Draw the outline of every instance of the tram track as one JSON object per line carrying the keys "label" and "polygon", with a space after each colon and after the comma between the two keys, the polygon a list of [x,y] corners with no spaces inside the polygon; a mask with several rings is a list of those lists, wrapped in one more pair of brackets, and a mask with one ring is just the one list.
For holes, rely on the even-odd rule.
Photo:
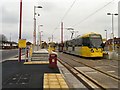
{"label": "tram track", "polygon": [[[120,81],[120,77],[119,77],[115,75],[106,73],[106,72],[99,69],[97,69],[89,65],[84,63],[79,60],[78,60],[78,58],[75,56],[73,57],[76,57],[77,59],[74,59],[72,57],[64,56],[79,63],[91,68],[102,73],[111,77],[119,81]],[[112,67],[114,66],[109,65]],[[81,58],[79,58],[80,60]],[[84,59],[82,58],[84,60],[86,59]],[[91,58],[91,60],[92,60],[92,59]]]}
{"label": "tram track", "polygon": [[[101,90],[106,90],[105,87],[106,86],[103,86],[99,83],[88,76],[86,75],[82,72],[81,72],[75,68],[71,65],[66,62],[64,62],[60,59],[57,60],[70,71],[76,78],[80,81],[90,90],[100,89]],[[81,77],[82,77],[82,78],[81,79]]]}
{"label": "tram track", "polygon": [[81,62],[78,60],[76,60],[72,58],[72,60],[73,60],[79,63],[91,68],[102,73],[111,77],[115,79],[120,81],[120,78],[117,76],[110,74],[107,73],[99,69],[97,69],[91,66]]}
{"label": "tram track", "polygon": [[[111,87],[108,87],[110,86],[104,85],[100,83],[96,80],[91,77],[83,72],[83,71],[78,70],[75,66],[65,60],[61,60],[63,59],[61,58],[59,58],[59,62],[62,64],[70,71],[70,70],[74,70],[79,73],[76,73],[76,74],[80,73],[81,74],[92,82],[98,87],[104,90]],[[68,58],[65,54],[65,57],[63,54],[64,59],[65,59],[65,58],[73,61],[83,65],[86,67],[88,67],[96,71],[97,72],[104,74],[104,76],[111,78],[116,82],[120,82],[120,78],[114,75],[110,74],[107,73],[99,69],[97,69],[91,66],[79,61],[78,59],[74,59],[75,58],[75,55],[73,59],[73,56],[72,57],[68,56]],[[71,68],[71,69],[67,67],[69,65]],[[71,71],[72,73],[74,72],[72,71]],[[79,77],[77,76],[76,76],[77,78]],[[90,86],[89,86],[89,87],[93,88]],[[68,64],[66,65],[63,64]],[[75,73],[73,74],[75,75]]]}

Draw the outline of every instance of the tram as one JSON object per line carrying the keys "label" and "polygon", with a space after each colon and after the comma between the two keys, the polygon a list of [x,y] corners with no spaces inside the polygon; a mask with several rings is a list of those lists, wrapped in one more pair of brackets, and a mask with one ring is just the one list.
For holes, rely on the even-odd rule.
{"label": "tram", "polygon": [[56,46],[55,42],[50,42],[48,45],[48,50],[52,51],[56,51]]}
{"label": "tram", "polygon": [[94,33],[93,32],[91,33],[85,34],[77,38],[70,40],[64,42],[64,46],[63,51],[64,52],[80,56],[85,57],[103,57],[103,47],[102,36],[100,34]]}

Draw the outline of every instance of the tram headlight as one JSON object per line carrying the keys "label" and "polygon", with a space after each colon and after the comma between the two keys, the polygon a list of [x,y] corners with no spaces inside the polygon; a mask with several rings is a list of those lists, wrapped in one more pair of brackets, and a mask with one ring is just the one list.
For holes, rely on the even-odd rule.
{"label": "tram headlight", "polygon": [[92,54],[94,51],[92,48],[91,50]]}

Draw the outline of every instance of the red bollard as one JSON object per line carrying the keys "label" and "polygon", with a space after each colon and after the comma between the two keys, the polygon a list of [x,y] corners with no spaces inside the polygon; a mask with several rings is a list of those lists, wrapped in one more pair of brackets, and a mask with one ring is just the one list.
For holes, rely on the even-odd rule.
{"label": "red bollard", "polygon": [[26,62],[28,62],[28,53],[29,47],[27,47],[26,54],[26,58],[27,56]]}
{"label": "red bollard", "polygon": [[53,53],[52,52],[49,56],[49,67],[52,68],[57,68],[57,54]]}

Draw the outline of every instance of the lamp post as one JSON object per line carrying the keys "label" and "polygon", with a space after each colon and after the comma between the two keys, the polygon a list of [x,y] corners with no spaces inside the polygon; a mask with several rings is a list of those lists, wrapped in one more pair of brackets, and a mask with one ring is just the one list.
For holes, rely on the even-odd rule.
{"label": "lamp post", "polygon": [[[21,39],[21,35],[22,27],[22,0],[20,0],[20,17],[19,30],[19,41]],[[23,49],[19,48],[19,57],[18,62],[21,62],[21,56],[22,50]]]}
{"label": "lamp post", "polygon": [[[33,42],[35,47],[36,43],[36,17],[35,19],[36,11],[35,12],[36,8],[43,8],[40,6],[34,6],[34,32],[33,35],[34,39]],[[39,17],[39,14],[38,15]]]}
{"label": "lamp post", "polygon": [[106,34],[106,42],[107,40],[107,30],[105,30]]}
{"label": "lamp post", "polygon": [[[44,31],[40,31],[40,27],[44,26],[42,25],[38,25],[38,47],[40,43],[40,50],[41,48],[41,35],[42,37],[41,32],[42,32]],[[40,38],[39,39],[39,37],[40,37]]]}
{"label": "lamp post", "polygon": [[114,38],[114,17],[112,16],[117,15],[119,14],[107,13],[107,15],[111,15],[112,17],[112,29],[113,39],[112,43],[113,41],[113,51],[115,51]]}
{"label": "lamp post", "polygon": [[63,22],[61,22],[61,48],[63,52]]}

